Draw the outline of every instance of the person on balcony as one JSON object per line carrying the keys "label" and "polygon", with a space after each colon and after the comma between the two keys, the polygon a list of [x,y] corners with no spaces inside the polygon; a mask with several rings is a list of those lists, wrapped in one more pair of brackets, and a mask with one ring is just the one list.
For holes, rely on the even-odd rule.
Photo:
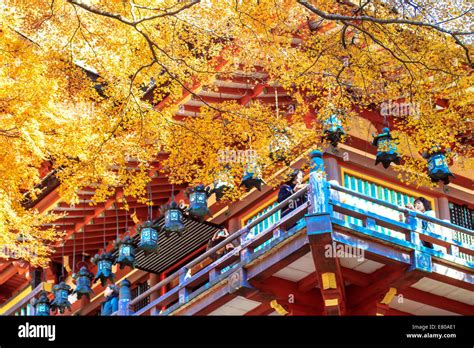
{"label": "person on balcony", "polygon": [[[431,204],[426,198],[422,197],[418,197],[413,204],[409,203],[405,206],[406,208],[426,215],[432,217],[436,217],[434,212],[432,209]],[[425,220],[421,220],[421,225],[423,230],[429,232],[434,232],[434,228],[433,223],[429,222]],[[428,248],[434,248],[432,243],[428,242],[422,240],[422,245]],[[405,220],[406,218],[408,216],[405,216]]]}
{"label": "person on balcony", "polygon": [[[278,204],[282,202],[294,194],[298,191],[307,187],[307,184],[302,183],[303,178],[303,174],[302,170],[298,169],[294,169],[292,173],[289,175],[289,179],[280,187],[277,200]],[[283,218],[294,210],[308,200],[308,196],[307,192],[300,197],[290,200],[287,206],[282,209],[280,217]],[[286,230],[290,230],[300,223],[304,222],[304,218],[302,218],[290,226],[286,226]]]}
{"label": "person on balcony", "polygon": [[[226,228],[222,228],[222,229],[216,232],[208,242],[207,246],[207,250],[211,249],[229,236],[229,233]],[[233,250],[235,246],[231,243],[227,243],[224,248],[223,248],[219,250],[215,253],[210,256],[210,258],[214,261],[216,260],[225,254]]]}
{"label": "person on balcony", "polygon": [[101,311],[101,316],[109,316],[116,312],[118,309],[118,305],[119,287],[114,284],[109,284],[105,290],[104,289],[104,294],[105,300],[102,304]]}
{"label": "person on balcony", "polygon": [[[302,183],[303,177],[303,172],[299,169],[295,169],[290,175],[288,181],[281,186],[279,190],[277,201],[279,203],[283,202],[286,199],[294,194],[298,191],[305,188],[307,184]],[[301,205],[307,200],[307,193],[289,202],[288,206],[282,209],[281,214],[281,218],[287,215]]]}

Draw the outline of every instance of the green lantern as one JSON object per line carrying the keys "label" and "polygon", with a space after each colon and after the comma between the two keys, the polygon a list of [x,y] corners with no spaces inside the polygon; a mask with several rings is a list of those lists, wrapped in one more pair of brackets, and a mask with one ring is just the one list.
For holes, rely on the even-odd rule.
{"label": "green lantern", "polygon": [[423,156],[428,162],[428,175],[432,181],[436,183],[442,181],[446,185],[448,185],[450,181],[450,177],[454,178],[454,175],[450,171],[447,163],[446,158],[444,153],[438,145],[432,149],[430,153],[424,153]]}
{"label": "green lantern", "polygon": [[388,168],[392,162],[396,164],[400,164],[400,157],[397,151],[397,146],[393,138],[390,133],[390,129],[386,126],[382,131],[382,133],[375,136],[372,145],[377,146],[377,151],[375,165],[381,162],[384,168]]}
{"label": "green lantern", "polygon": [[113,253],[108,252],[108,253],[103,252],[100,256],[97,253],[91,260],[92,263],[97,265],[97,272],[95,276],[94,281],[95,282],[100,279],[102,287],[103,285],[104,287],[109,279],[113,284],[115,276],[112,271],[112,267],[115,261],[115,259],[112,254]]}
{"label": "green lantern", "polygon": [[224,197],[226,193],[234,189],[233,181],[235,180],[233,178],[229,173],[230,168],[227,165],[224,170],[218,174],[212,190],[211,193],[215,193],[216,197],[216,201],[218,201],[218,202]]}
{"label": "green lantern", "polygon": [[291,144],[290,138],[287,129],[281,130],[275,130],[273,138],[270,144],[269,153],[270,151],[270,158],[274,161],[284,161],[288,159],[288,155],[290,150]]}
{"label": "green lantern", "polygon": [[50,300],[49,300],[46,292],[45,291],[41,291],[39,298],[35,300],[33,304],[35,311],[35,315],[38,316],[50,316],[51,304]]}
{"label": "green lantern", "polygon": [[94,277],[93,273],[90,272],[86,266],[87,265],[82,265],[79,271],[72,276],[75,281],[76,287],[73,293],[77,294],[77,299],[81,299],[83,295],[90,299],[90,295],[94,293],[91,288],[92,280]]}
{"label": "green lantern", "polygon": [[133,268],[135,268],[135,246],[132,238],[128,235],[122,240],[118,239],[114,242],[115,246],[118,250],[118,254],[117,258],[116,263],[120,265],[120,269],[122,269],[126,266]]}
{"label": "green lantern", "polygon": [[203,185],[198,185],[188,192],[190,204],[188,211],[190,215],[198,218],[202,220],[205,216],[211,214],[208,207],[207,200],[210,195],[210,188],[206,187]]}
{"label": "green lantern", "polygon": [[262,184],[266,184],[264,180],[263,180],[261,176],[261,172],[260,167],[256,164],[252,164],[254,165],[247,165],[243,176],[242,179],[240,186],[244,186],[246,188],[247,192],[251,190],[253,188],[257,188],[261,192]]}
{"label": "green lantern", "polygon": [[340,142],[342,138],[345,134],[345,132],[342,126],[342,121],[338,116],[338,112],[333,112],[327,119],[322,122],[324,135],[325,139],[328,140],[333,147],[337,147],[338,143]]}
{"label": "green lantern", "polygon": [[180,237],[185,230],[185,226],[183,222],[183,214],[177,203],[173,200],[170,204],[168,208],[165,212],[165,222],[162,228],[162,232],[164,232],[166,237],[168,237],[173,233],[177,233]]}
{"label": "green lantern", "polygon": [[64,313],[66,308],[70,311],[71,309],[71,304],[68,299],[68,298],[72,291],[71,292],[71,287],[64,282],[63,281],[53,287],[54,300],[51,303],[51,309],[54,311],[59,310],[62,315]]}

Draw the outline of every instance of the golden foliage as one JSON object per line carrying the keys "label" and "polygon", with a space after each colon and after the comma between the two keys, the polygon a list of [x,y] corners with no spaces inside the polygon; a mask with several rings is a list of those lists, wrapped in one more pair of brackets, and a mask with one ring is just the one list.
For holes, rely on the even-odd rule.
{"label": "golden foliage", "polygon": [[[166,166],[174,183],[212,183],[225,169],[237,187],[247,161],[232,160],[233,151],[255,151],[255,158],[265,176],[286,165],[307,150],[321,145],[321,122],[332,108],[345,110],[344,127],[354,123],[355,110],[378,109],[383,102],[401,99],[418,107],[419,113],[397,118],[395,135],[400,139],[400,150],[406,164],[395,167],[410,183],[426,177],[426,163],[418,154],[435,144],[452,149],[449,156],[461,163],[472,157],[472,145],[466,146],[464,137],[472,130],[472,36],[461,33],[472,18],[468,2],[422,1],[419,8],[391,8],[383,2],[373,2],[361,8],[348,2],[275,0],[245,1],[216,0],[190,1],[163,0],[119,1],[39,0],[32,6],[27,1],[5,0],[0,6],[0,48],[2,57],[0,75],[0,244],[13,248],[36,244],[42,246],[36,256],[25,256],[32,263],[43,264],[51,251],[50,244],[60,236],[52,230],[39,228],[56,217],[25,209],[22,203],[26,194],[32,199],[38,194],[39,168],[46,162],[58,172],[60,197],[71,204],[78,201],[77,190],[86,186],[96,187],[94,202],[100,202],[113,195],[117,187],[123,186],[124,195],[144,199],[152,163],[163,150],[170,153]],[[235,101],[202,106],[199,116],[175,121],[176,104],[188,97],[198,100],[196,85],[212,90],[215,77],[245,76],[263,69],[267,75],[264,82],[269,96],[275,88],[283,88],[295,101],[294,112],[253,101],[244,106]],[[361,16],[389,20],[405,18],[408,23],[351,20],[346,17]],[[302,3],[310,4],[324,15],[325,19],[308,10]],[[446,100],[446,108],[440,111],[435,108],[435,100]],[[409,23],[429,23],[434,16],[439,23],[436,27]],[[316,117],[310,128],[304,125],[310,113]],[[226,152],[231,154],[231,163],[219,156]],[[236,198],[242,193],[236,189],[228,198]]]}

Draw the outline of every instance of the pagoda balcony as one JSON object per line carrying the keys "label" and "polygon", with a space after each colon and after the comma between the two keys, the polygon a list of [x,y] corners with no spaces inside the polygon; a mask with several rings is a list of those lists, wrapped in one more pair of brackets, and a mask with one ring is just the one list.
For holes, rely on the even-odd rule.
{"label": "pagoda balcony", "polygon": [[21,290],[13,297],[0,308],[0,315],[9,316],[31,316],[35,315],[33,303],[35,299],[42,291],[46,291],[51,292],[52,288],[52,283],[42,282],[35,287],[31,285],[27,286]]}
{"label": "pagoda balcony", "polygon": [[[474,231],[354,191],[341,186],[328,183],[323,176],[312,172],[309,187],[296,193],[231,235],[226,239],[135,298],[127,300],[128,305],[122,307],[116,315],[217,315],[221,314],[250,315],[274,314],[339,315],[454,314],[474,315],[474,245],[464,242],[474,236]],[[252,228],[278,211],[291,204],[308,190],[309,200],[257,235],[251,233]],[[228,243],[236,241],[239,245],[213,262],[209,258]],[[159,293],[148,305],[133,313],[129,309],[148,296]],[[295,295],[297,302],[281,300]],[[397,298],[405,301],[406,306],[397,304]],[[451,294],[444,296],[442,290]],[[414,303],[420,305],[416,311]]]}

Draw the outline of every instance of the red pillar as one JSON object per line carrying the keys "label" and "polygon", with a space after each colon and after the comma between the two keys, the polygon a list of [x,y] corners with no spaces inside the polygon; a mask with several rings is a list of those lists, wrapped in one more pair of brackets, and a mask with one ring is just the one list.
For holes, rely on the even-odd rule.
{"label": "red pillar", "polygon": [[[159,275],[154,273],[150,273],[149,279],[148,282],[150,287],[152,287],[158,283],[160,279],[160,277]],[[152,302],[157,299],[160,295],[161,294],[157,291],[155,291],[150,294],[150,302]],[[156,315],[157,313],[155,312],[157,312],[156,308],[153,308],[150,314],[152,315]]]}
{"label": "red pillar", "polygon": [[231,234],[237,231],[241,228],[240,218],[237,215],[236,217],[232,217],[232,218],[228,220],[227,227],[228,232]]}
{"label": "red pillar", "polygon": [[327,179],[328,181],[333,180],[337,181],[340,185],[341,183],[341,178],[339,165],[335,157],[325,157],[324,160],[325,170],[327,174]]}
{"label": "red pillar", "polygon": [[438,215],[440,219],[450,221],[450,217],[449,202],[447,197],[443,196],[438,198]]}

